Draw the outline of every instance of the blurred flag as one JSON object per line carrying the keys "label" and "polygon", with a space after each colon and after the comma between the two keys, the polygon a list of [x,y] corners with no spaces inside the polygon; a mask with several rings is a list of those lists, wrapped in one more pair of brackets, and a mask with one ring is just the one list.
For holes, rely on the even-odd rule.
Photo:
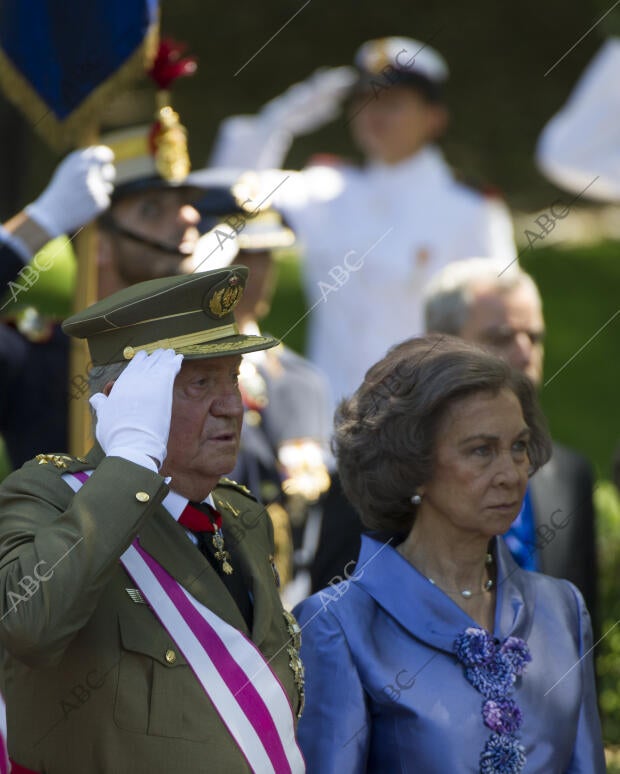
{"label": "blurred flag", "polygon": [[78,145],[91,127],[96,127],[99,114],[112,95],[120,91],[132,80],[142,75],[151,65],[157,51],[158,37],[158,0],[22,0],[3,0],[0,4],[0,87],[11,101],[20,108],[50,144],[59,151]]}

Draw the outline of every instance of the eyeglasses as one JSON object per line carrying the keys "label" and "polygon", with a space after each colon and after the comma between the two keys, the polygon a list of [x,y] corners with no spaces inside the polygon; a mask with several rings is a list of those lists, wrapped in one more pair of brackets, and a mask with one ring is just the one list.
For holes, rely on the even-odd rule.
{"label": "eyeglasses", "polygon": [[529,339],[532,346],[539,346],[544,343],[545,335],[545,330],[539,330],[515,329],[508,326],[501,326],[497,328],[491,328],[484,332],[484,338],[485,342],[492,346],[499,347],[508,347],[513,343],[519,334],[525,334]]}

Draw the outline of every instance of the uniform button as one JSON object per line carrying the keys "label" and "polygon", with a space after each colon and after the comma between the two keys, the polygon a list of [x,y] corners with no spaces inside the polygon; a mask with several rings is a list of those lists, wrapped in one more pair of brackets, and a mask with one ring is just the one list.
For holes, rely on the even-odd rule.
{"label": "uniform button", "polygon": [[150,499],[150,498],[149,494],[143,491],[138,491],[135,496],[138,501],[142,503],[147,503]]}
{"label": "uniform button", "polygon": [[170,649],[168,649],[165,654],[165,659],[167,663],[171,665],[175,663],[177,659],[177,656],[174,650]]}

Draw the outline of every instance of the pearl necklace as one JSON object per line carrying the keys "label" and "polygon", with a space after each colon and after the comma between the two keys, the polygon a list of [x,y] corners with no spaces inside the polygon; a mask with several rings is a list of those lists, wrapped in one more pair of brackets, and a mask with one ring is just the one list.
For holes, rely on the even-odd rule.
{"label": "pearl necklace", "polygon": [[[465,599],[469,599],[473,596],[474,592],[470,588],[466,588],[459,591],[460,595]],[[491,591],[494,586],[494,583],[492,579],[488,579],[484,585],[484,591]],[[487,552],[485,562],[486,566],[492,565],[493,560],[493,556]],[[430,583],[436,586],[435,580],[427,576]]]}

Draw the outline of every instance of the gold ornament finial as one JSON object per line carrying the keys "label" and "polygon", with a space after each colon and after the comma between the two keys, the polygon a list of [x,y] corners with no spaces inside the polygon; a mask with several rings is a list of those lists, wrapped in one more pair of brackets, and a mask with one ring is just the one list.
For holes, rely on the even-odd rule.
{"label": "gold ornament finial", "polygon": [[180,182],[186,178],[190,171],[190,162],[187,147],[187,133],[185,128],[180,122],[178,114],[169,104],[159,109],[157,116],[159,127],[154,139],[155,153],[155,164],[158,172],[164,179],[173,182]]}

